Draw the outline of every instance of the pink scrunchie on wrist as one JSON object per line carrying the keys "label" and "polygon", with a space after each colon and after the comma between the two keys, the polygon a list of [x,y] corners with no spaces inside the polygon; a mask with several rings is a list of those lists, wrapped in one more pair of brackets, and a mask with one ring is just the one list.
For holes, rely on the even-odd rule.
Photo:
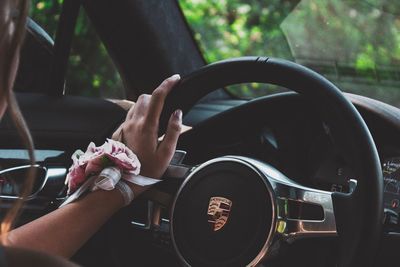
{"label": "pink scrunchie on wrist", "polygon": [[68,194],[71,194],[84,183],[87,177],[97,175],[105,168],[109,166],[114,166],[121,170],[122,173],[127,176],[137,176],[140,172],[140,163],[136,155],[127,147],[123,143],[110,139],[108,139],[102,146],[96,147],[93,142],[90,143],[86,151],[77,150],[72,156],[73,163],[66,178],[66,184],[68,184]]}

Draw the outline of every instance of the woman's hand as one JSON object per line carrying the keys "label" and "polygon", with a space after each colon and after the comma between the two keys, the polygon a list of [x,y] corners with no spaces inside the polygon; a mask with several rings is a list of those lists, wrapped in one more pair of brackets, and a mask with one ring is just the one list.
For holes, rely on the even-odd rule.
{"label": "woman's hand", "polygon": [[165,98],[171,90],[177,83],[180,79],[180,75],[174,75],[163,81],[161,85],[153,91],[152,95],[148,95],[144,94],[139,97],[135,105],[129,110],[125,122],[120,126],[122,140],[137,156],[141,163],[141,170],[140,174],[146,176],[153,178],[160,178],[167,168],[174,154],[178,138],[181,131],[182,123],[182,110],[177,110],[171,115],[165,136],[162,142],[158,142],[159,118],[164,105]]}

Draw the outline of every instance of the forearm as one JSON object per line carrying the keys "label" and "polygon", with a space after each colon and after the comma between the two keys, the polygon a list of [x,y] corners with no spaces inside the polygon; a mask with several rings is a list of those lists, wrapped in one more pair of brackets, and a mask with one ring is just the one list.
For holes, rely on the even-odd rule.
{"label": "forearm", "polygon": [[[118,190],[108,191],[99,190],[88,195],[76,202],[69,204],[27,224],[13,230],[7,235],[5,245],[32,249],[68,258],[72,256],[114,213],[125,204],[122,195]],[[112,137],[124,142],[127,147],[132,150],[141,161],[140,174],[159,179],[165,171],[173,156],[182,126],[182,110],[176,110],[170,117],[165,135],[162,141],[158,141],[158,124],[166,96],[180,79],[179,75],[174,75],[167,79],[154,91],[152,96],[146,95],[139,97],[135,107],[128,111],[126,120]],[[135,196],[136,197],[148,188],[135,186],[130,184]],[[92,167],[96,166],[93,161]]]}
{"label": "forearm", "polygon": [[117,211],[124,205],[122,196],[118,190],[106,191],[100,190],[89,194],[83,198],[54,211],[27,224],[13,230],[7,236],[7,245],[32,249],[69,258]]}

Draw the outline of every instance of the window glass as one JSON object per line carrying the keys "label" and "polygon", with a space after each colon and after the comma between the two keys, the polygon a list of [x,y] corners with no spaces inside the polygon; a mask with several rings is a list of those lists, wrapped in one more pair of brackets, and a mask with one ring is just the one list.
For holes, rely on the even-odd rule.
{"label": "window glass", "polygon": [[[293,1],[271,0],[179,0],[182,10],[207,61],[212,62],[232,57],[252,55],[282,58],[294,61],[315,70],[329,79],[344,91],[363,95],[382,100],[396,106],[400,106],[400,1],[370,0],[297,0]],[[249,84],[227,89],[241,97],[251,98],[280,90],[281,89],[257,84]]]}
{"label": "window glass", "polygon": [[30,15],[33,20],[37,23],[54,39],[61,11],[62,0],[31,0],[31,10]]}
{"label": "window glass", "polygon": [[[100,97],[121,99],[125,98],[125,91],[120,77],[104,46],[98,37],[83,9],[81,8],[78,18],[75,30],[66,78],[66,94],[71,95],[78,95],[94,97]],[[59,17],[61,13],[62,0],[33,0],[31,7],[31,18],[42,27],[54,38],[57,28]]]}

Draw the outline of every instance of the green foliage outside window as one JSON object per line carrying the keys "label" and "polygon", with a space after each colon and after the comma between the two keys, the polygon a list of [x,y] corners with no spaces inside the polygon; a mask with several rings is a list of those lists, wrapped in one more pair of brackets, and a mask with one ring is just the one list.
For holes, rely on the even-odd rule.
{"label": "green foliage outside window", "polygon": [[[207,61],[212,62],[226,58],[250,55],[269,56],[291,60],[307,66],[324,75],[343,90],[373,97],[400,107],[400,2],[381,0],[227,0],[179,0],[182,10]],[[78,20],[70,64],[67,87],[69,93],[99,96],[109,96],[118,95],[123,98],[121,81],[104,48],[99,41],[87,17],[81,14]],[[51,33],[55,32],[62,0],[33,0],[32,15],[36,21]],[[231,92],[240,97],[250,98],[280,91],[280,88],[257,84],[247,84],[228,88]]]}
{"label": "green foliage outside window", "polygon": [[[111,60],[104,46],[99,39],[92,25],[82,9],[77,21],[75,31],[75,35],[73,39],[72,49],[69,61],[68,71],[66,79],[66,94],[101,97],[120,98],[125,98],[124,89],[120,77]],[[35,21],[47,31],[54,39],[61,10],[62,0],[33,0],[31,6],[31,15]]]}
{"label": "green foliage outside window", "polygon": [[[184,13],[204,54],[207,61],[211,62],[231,57],[251,55],[277,57],[295,61],[311,68],[324,75],[338,86],[342,90],[376,98],[400,107],[400,1],[372,0],[209,0],[179,0]],[[278,88],[257,84],[247,84],[228,89],[240,97],[250,98],[275,92]]]}

